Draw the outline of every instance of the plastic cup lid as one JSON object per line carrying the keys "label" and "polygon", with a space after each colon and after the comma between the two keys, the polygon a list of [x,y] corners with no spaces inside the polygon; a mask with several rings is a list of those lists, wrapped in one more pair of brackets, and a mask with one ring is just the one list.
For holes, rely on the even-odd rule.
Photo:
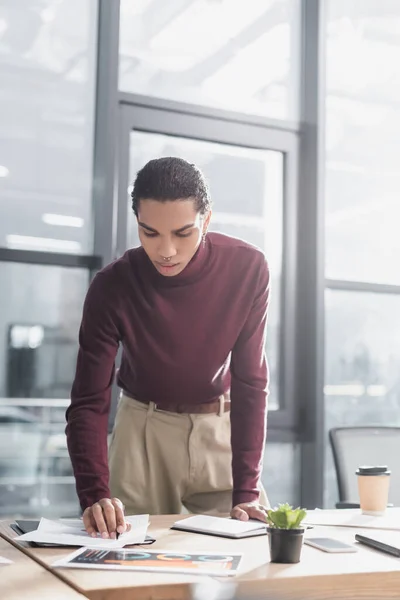
{"label": "plastic cup lid", "polygon": [[390,474],[390,472],[387,466],[360,466],[356,472],[356,474],[361,475],[375,475]]}

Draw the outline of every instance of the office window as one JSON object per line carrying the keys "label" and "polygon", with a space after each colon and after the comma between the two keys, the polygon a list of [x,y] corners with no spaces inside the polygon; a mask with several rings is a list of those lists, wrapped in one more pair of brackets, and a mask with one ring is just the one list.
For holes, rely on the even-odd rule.
{"label": "office window", "polygon": [[[398,140],[400,136],[399,108],[400,104],[400,43],[397,33],[400,23],[400,4],[389,1],[348,2],[344,0],[329,0],[327,28],[326,169],[326,278],[331,279],[400,285],[400,271],[397,258],[400,254],[400,244],[397,224],[400,220],[398,193],[400,178],[398,166]],[[378,286],[375,293],[326,290],[326,307],[325,409],[326,431],[335,426],[370,425],[399,425],[400,389],[399,369],[400,361],[400,296],[381,293]],[[333,506],[338,497],[331,453],[328,448],[325,473],[325,505]]]}
{"label": "office window", "polygon": [[0,214],[0,246],[21,249],[71,253],[92,253],[91,193],[94,107],[95,99],[97,0],[47,0],[46,2],[3,0],[0,5]]}
{"label": "office window", "polygon": [[[213,214],[210,229],[241,238],[261,248],[265,253],[269,263],[271,275],[271,297],[267,341],[267,352],[270,371],[270,387],[269,410],[279,409],[278,377],[279,373],[280,299],[280,290],[282,263],[283,180],[284,172],[283,155],[279,152],[236,147],[228,145],[135,131],[131,133],[130,158],[130,172],[132,182],[136,173],[147,161],[157,156],[179,156],[197,164],[203,171],[209,183],[213,202]],[[129,227],[128,246],[139,245],[136,220],[130,207],[128,211]]]}
{"label": "office window", "polygon": [[88,273],[84,270],[11,263],[0,263],[0,279],[3,285],[0,299],[0,514],[59,514],[76,513],[78,509],[72,470],[67,451],[65,433],[65,411],[69,403],[70,391],[75,370],[79,326],[82,307],[89,279]]}
{"label": "office window", "polygon": [[300,0],[252,0],[246,3],[240,0],[194,0],[187,2],[176,0],[121,0],[119,83],[120,90],[166,99],[262,115],[279,119],[296,119],[298,114],[298,96],[300,9]]}
{"label": "office window", "polygon": [[297,507],[300,502],[300,446],[297,444],[269,442],[267,438],[262,476],[262,482],[266,491],[269,500],[272,506],[287,502]]}
{"label": "office window", "polygon": [[[368,293],[327,290],[325,294],[326,312],[325,397],[326,441],[328,445],[328,432],[330,428],[341,426],[368,425],[400,425],[400,296]],[[325,504],[332,507],[337,499],[336,479],[330,450],[327,454],[325,474]]]}
{"label": "office window", "polygon": [[400,284],[400,268],[396,257],[400,256],[400,238],[399,234],[400,210],[399,194],[400,182],[399,157],[400,122],[400,37],[398,33],[400,25],[400,3],[387,0],[370,0],[366,2],[353,2],[346,0],[328,0],[327,75],[326,122],[327,127],[326,168],[326,274],[328,278]]}

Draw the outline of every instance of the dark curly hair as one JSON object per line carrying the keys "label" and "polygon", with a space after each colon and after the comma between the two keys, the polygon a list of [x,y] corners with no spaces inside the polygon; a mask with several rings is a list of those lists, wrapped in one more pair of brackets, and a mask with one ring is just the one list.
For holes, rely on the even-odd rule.
{"label": "dark curly hair", "polygon": [[133,212],[138,216],[139,200],[152,199],[162,202],[194,198],[197,211],[204,215],[211,207],[211,200],[209,190],[204,175],[198,167],[178,157],[165,157],[151,160],[138,172],[133,187],[131,195]]}

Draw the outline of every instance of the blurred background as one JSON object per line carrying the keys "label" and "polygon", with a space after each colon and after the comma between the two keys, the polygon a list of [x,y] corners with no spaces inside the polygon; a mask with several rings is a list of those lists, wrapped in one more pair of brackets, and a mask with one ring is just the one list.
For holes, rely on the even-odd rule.
{"label": "blurred background", "polygon": [[[330,507],[339,499],[336,476],[327,434],[332,427],[359,425],[400,425],[400,169],[400,2],[394,0],[87,0],[1,0],[0,17],[0,515],[74,516],[79,510],[64,433],[65,415],[74,373],[82,305],[90,279],[97,270],[139,242],[129,203],[129,191],[136,172],[152,157],[176,155],[197,163],[208,179],[214,202],[213,229],[242,238],[264,249],[272,271],[272,292],[267,349],[271,373],[267,443],[263,479],[271,501]],[[111,430],[117,395],[114,389]]]}

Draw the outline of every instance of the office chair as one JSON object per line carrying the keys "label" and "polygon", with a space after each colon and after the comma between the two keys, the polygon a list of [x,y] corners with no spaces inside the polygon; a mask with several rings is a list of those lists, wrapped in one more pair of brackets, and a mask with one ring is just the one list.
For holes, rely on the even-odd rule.
{"label": "office chair", "polygon": [[359,507],[356,470],[361,465],[387,465],[391,471],[391,477],[389,495],[389,503],[400,507],[400,466],[398,460],[400,453],[400,427],[368,426],[370,427],[354,427],[334,428],[329,431],[329,438],[332,450],[338,485],[339,501],[336,505],[337,508],[352,508]]}

